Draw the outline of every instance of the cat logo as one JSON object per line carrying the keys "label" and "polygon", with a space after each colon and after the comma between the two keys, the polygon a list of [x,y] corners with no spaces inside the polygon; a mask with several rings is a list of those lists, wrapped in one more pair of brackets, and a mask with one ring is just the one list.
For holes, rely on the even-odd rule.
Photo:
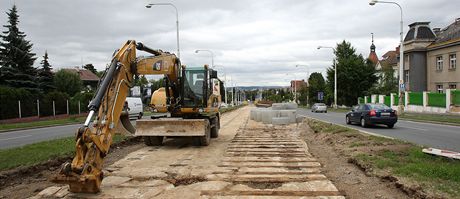
{"label": "cat logo", "polygon": [[155,70],[160,71],[162,68],[162,64],[163,66],[162,61],[163,60],[161,60],[157,61],[157,62],[153,64],[153,70]]}

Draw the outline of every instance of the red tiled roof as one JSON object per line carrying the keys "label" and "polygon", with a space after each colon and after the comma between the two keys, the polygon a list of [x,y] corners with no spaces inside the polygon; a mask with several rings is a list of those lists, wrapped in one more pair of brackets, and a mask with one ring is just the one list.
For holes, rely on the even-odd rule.
{"label": "red tiled roof", "polygon": [[72,73],[77,73],[82,81],[99,81],[100,78],[96,75],[90,71],[85,69],[67,68],[62,69]]}

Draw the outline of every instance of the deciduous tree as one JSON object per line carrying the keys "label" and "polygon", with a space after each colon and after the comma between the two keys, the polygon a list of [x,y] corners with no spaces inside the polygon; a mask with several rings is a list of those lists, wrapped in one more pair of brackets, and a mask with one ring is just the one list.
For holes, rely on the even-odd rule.
{"label": "deciduous tree", "polygon": [[[334,52],[335,56],[335,65],[337,69],[337,104],[349,106],[356,104],[358,97],[368,94],[369,89],[374,85],[377,80],[375,73],[375,69],[371,61],[363,58],[361,54],[357,55],[355,47],[354,49],[349,42],[344,41],[341,43],[337,44]],[[329,101],[332,101],[334,90],[334,66],[327,69],[327,88]]]}

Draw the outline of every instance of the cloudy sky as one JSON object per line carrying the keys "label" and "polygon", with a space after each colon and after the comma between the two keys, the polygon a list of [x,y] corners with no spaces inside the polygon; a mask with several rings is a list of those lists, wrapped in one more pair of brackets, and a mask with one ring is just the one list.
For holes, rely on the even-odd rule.
{"label": "cloudy sky", "polygon": [[[179,11],[181,58],[183,64],[190,66],[200,66],[212,62],[208,52],[195,53],[195,49],[208,49],[213,51],[215,55],[214,61],[220,71],[224,68],[228,79],[240,86],[261,85],[288,85],[291,78],[304,79],[307,75],[307,69],[311,72],[324,72],[332,63],[332,50],[326,49],[316,50],[318,45],[335,46],[338,41],[347,40],[364,56],[368,55],[371,42],[371,32],[375,34],[375,43],[379,57],[387,51],[393,49],[399,44],[399,9],[394,5],[384,3],[369,7],[368,0],[239,0],[226,1],[206,0],[159,1],[133,0],[38,0],[0,0],[0,25],[6,24],[7,18],[5,13],[14,4],[18,6],[20,18],[20,30],[25,32],[34,45],[33,50],[40,57],[36,62],[36,66],[47,49],[51,63],[55,69],[93,63],[99,71],[104,69],[114,50],[118,48],[128,39],[133,39],[153,48],[176,53],[176,40],[175,13],[173,7],[163,6],[144,8],[147,3],[169,2],[175,4]],[[431,27],[445,27],[457,19],[460,0],[398,0],[404,11],[405,32],[408,24],[417,21],[431,21]],[[298,63],[307,67],[295,68]]]}

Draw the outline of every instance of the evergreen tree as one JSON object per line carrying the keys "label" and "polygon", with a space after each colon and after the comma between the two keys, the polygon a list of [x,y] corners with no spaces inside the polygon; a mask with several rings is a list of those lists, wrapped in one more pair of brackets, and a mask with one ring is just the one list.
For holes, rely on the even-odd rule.
{"label": "evergreen tree", "polygon": [[88,70],[97,75],[98,73],[94,66],[95,65],[89,64],[85,64],[87,65],[83,66],[83,68]]}
{"label": "evergreen tree", "polygon": [[43,59],[41,62],[41,67],[38,71],[38,83],[39,89],[45,93],[47,93],[50,91],[55,89],[54,83],[53,78],[54,80],[54,75],[52,71],[52,67],[49,63],[48,58],[48,54],[46,51],[44,57],[43,55]]}
{"label": "evergreen tree", "polygon": [[[337,44],[334,53],[336,57],[334,63],[337,69],[337,105],[344,105],[348,106],[355,105],[358,97],[367,95],[370,88],[376,83],[377,79],[375,73],[375,69],[371,61],[364,59],[362,55],[357,55],[355,47],[354,49],[349,42],[344,41],[341,43]],[[334,66],[327,69],[327,91],[328,102],[332,102],[334,93]]]}
{"label": "evergreen tree", "polygon": [[322,102],[324,101],[324,97],[322,101],[320,101],[318,98],[318,92],[323,92],[324,95],[326,86],[325,81],[322,74],[317,72],[315,72],[311,74],[308,80],[309,86],[309,104],[312,104],[317,102]]}
{"label": "evergreen tree", "polygon": [[33,91],[37,91],[37,84],[35,80],[36,70],[33,66],[35,59],[35,54],[31,52],[32,48],[32,44],[25,39],[26,35],[18,29],[19,17],[17,13],[17,9],[14,4],[12,8],[7,12],[8,18],[8,25],[3,25],[8,30],[3,31],[3,35],[0,36],[3,41],[0,41],[0,63],[1,69],[0,84],[18,88],[24,88]]}

